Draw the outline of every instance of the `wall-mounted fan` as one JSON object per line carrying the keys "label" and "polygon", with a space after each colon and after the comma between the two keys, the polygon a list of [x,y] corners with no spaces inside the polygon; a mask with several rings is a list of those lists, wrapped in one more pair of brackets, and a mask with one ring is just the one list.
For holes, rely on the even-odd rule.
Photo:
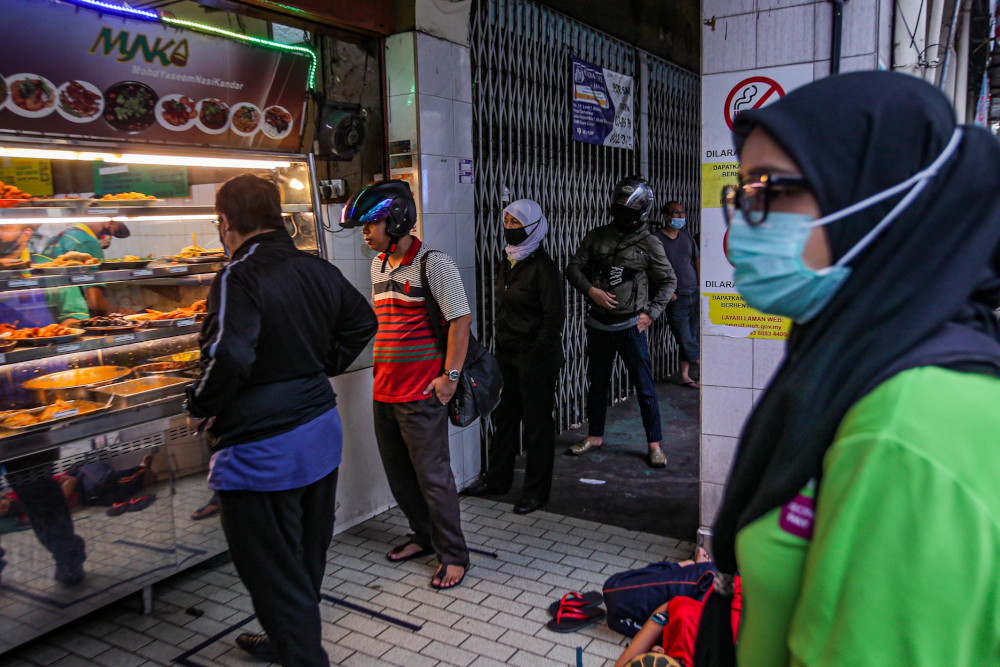
{"label": "wall-mounted fan", "polygon": [[326,102],[319,115],[317,134],[320,155],[326,155],[338,160],[351,160],[360,151],[365,139],[367,114],[360,105],[340,102]]}

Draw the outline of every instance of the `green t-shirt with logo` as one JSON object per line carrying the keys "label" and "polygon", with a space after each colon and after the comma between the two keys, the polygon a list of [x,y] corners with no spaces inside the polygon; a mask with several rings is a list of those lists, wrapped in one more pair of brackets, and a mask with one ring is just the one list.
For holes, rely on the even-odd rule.
{"label": "green t-shirt with logo", "polygon": [[824,461],[823,478],[814,505],[811,485],[793,500],[745,527],[737,536],[737,556],[742,578],[744,609],[737,650],[740,666],[968,667],[1000,664],[1000,378],[927,367],[906,371],[880,385],[849,410]]}

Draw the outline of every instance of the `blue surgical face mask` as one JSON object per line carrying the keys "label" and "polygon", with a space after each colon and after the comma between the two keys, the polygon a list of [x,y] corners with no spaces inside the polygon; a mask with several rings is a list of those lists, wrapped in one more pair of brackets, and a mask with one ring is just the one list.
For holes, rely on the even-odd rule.
{"label": "blue surgical face mask", "polygon": [[671,217],[669,225],[673,228],[679,230],[683,228],[686,224],[686,218]]}
{"label": "blue surgical face mask", "polygon": [[750,227],[740,215],[731,222],[727,243],[727,255],[735,267],[734,284],[749,306],[765,313],[788,317],[799,323],[807,322],[825,306],[850,274],[850,267],[833,266],[820,270],[809,269],[801,259],[814,219],[809,215],[778,212],[771,212],[764,223],[757,227]]}
{"label": "blue surgical face mask", "polygon": [[[930,166],[902,182],[841,210],[818,219],[805,214],[782,212],[769,212],[763,224],[753,227],[747,224],[741,212],[731,221],[727,243],[727,255],[735,267],[734,285],[751,307],[766,313],[788,317],[801,324],[809,321],[825,307],[851,273],[847,264],[865,249],[922,191],[930,180],[957,149],[962,137],[962,129],[958,128],[945,148]],[[908,192],[876,226],[831,266],[816,270],[806,267],[802,260],[802,254],[812,229],[846,217],[903,192]]]}

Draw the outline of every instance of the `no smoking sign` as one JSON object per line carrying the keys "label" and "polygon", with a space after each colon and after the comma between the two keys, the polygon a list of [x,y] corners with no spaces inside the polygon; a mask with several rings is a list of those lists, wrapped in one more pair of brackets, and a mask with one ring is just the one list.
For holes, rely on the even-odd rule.
{"label": "no smoking sign", "polygon": [[779,99],[785,95],[785,91],[779,83],[772,78],[761,76],[755,76],[742,80],[730,91],[725,103],[725,120],[730,130],[733,130],[733,122],[737,115],[744,111],[760,108],[769,101],[773,101]]}

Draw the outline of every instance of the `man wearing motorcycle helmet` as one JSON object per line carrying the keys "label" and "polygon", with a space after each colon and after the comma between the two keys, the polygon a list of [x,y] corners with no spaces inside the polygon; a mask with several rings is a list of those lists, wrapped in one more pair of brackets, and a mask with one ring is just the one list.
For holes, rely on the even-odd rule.
{"label": "man wearing motorcycle helmet", "polygon": [[616,353],[621,355],[638,396],[644,429],[647,437],[649,462],[652,467],[666,467],[666,458],[660,448],[662,435],[658,402],[654,385],[646,330],[665,309],[676,288],[676,278],[661,244],[651,233],[648,222],[654,201],[654,194],[646,179],[630,175],[613,188],[609,212],[613,222],[589,231],[567,266],[566,274],[571,285],[591,301],[587,321],[588,374],[589,386],[586,409],[589,425],[587,438],[570,448],[570,453],[580,455],[602,446],[611,375]]}
{"label": "man wearing motorcycle helmet", "polygon": [[[429,585],[437,590],[459,586],[469,565],[469,553],[461,527],[458,496],[450,462],[447,405],[456,392],[469,341],[471,312],[459,272],[453,260],[442,252],[431,249],[410,233],[417,223],[415,202],[406,181],[386,180],[367,185],[344,206],[341,227],[362,227],[366,244],[377,253],[371,264],[372,300],[379,323],[373,350],[374,382],[374,422],[376,438],[391,491],[408,520],[413,535],[386,553],[387,560],[396,563],[436,553],[440,564]],[[443,354],[433,332],[426,296],[429,292],[438,305],[447,331],[447,348]]]}

